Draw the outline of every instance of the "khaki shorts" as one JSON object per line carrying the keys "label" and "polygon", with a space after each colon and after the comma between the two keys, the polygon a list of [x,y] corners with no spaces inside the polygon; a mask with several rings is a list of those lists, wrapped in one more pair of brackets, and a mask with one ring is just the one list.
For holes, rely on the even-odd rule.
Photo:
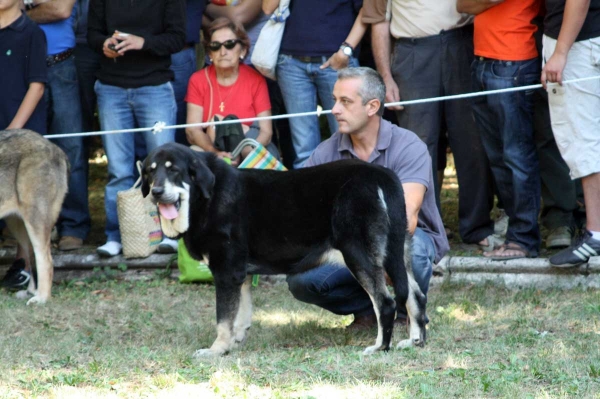
{"label": "khaki shorts", "polygon": [[[548,94],[552,127],[556,142],[563,158],[569,167],[571,176],[574,179],[600,172],[600,78],[561,86],[548,86]],[[563,72],[563,81],[580,78],[600,76],[600,37],[592,39],[575,42],[568,54],[567,63]],[[544,61],[549,59],[554,52],[557,40],[543,35],[543,55]]]}

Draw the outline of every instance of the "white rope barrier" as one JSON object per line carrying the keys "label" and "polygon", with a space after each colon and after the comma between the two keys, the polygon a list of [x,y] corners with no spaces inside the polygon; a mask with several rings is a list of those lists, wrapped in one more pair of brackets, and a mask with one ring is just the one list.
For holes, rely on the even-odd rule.
{"label": "white rope barrier", "polygon": [[[322,110],[291,114],[275,115],[263,117],[246,118],[213,122],[206,122],[189,124],[171,125],[167,126],[164,121],[159,121],[152,127],[139,128],[116,130],[58,134],[44,136],[49,139],[93,136],[126,133],[133,133],[151,131],[155,134],[161,132],[166,129],[174,129],[199,126],[204,127],[212,125],[216,126],[235,123],[251,122],[265,120],[273,120],[289,118],[329,114],[332,110]],[[542,84],[531,85],[493,90],[460,94],[422,99],[403,101],[383,104],[385,107],[410,105],[461,99],[484,96],[542,88]],[[596,76],[581,78],[563,81],[564,85],[600,79],[600,75]],[[548,88],[558,86],[558,83],[548,83]]]}

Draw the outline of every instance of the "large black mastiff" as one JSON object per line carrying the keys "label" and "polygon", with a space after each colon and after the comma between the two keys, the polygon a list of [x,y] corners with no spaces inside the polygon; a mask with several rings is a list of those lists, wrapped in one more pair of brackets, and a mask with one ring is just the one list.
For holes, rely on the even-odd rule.
{"label": "large black mastiff", "polygon": [[[198,259],[207,254],[216,289],[217,315],[217,338],[210,348],[197,351],[196,355],[222,355],[243,341],[251,322],[250,274],[294,274],[313,268],[328,260],[334,260],[346,265],[371,297],[378,320],[378,335],[374,345],[366,348],[365,354],[389,349],[396,311],[396,303],[407,308],[410,319],[410,339],[400,342],[398,346],[423,345],[426,337],[425,322],[426,299],[415,282],[410,266],[410,237],[407,233],[406,213],[402,186],[394,173],[384,168],[353,160],[335,162],[319,166],[286,172],[233,168],[211,153],[198,153],[182,145],[170,143],[153,150],[144,162],[142,190],[144,195],[152,194],[152,200],[158,205],[164,234],[173,238],[182,236],[191,255]],[[386,286],[384,270],[394,283],[396,302],[391,296]]]}

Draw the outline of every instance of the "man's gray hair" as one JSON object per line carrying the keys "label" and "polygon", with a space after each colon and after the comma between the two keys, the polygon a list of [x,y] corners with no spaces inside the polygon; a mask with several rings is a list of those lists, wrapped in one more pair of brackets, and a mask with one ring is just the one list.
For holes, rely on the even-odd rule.
{"label": "man's gray hair", "polygon": [[362,82],[358,93],[362,99],[363,105],[367,104],[369,100],[378,99],[381,104],[377,114],[381,116],[384,110],[385,97],[386,93],[386,88],[383,80],[379,73],[368,67],[349,67],[338,70],[338,80],[354,78],[360,78]]}

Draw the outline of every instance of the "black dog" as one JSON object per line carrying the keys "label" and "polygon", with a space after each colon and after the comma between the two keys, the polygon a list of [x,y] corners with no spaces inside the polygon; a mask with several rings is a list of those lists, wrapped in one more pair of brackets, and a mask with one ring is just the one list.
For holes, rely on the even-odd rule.
{"label": "black dog", "polygon": [[[217,316],[217,337],[210,349],[197,350],[196,355],[222,355],[244,340],[251,323],[250,274],[289,274],[300,273],[332,259],[347,266],[372,299],[379,326],[375,345],[366,348],[365,354],[389,349],[397,306],[406,306],[410,319],[410,339],[400,342],[397,346],[423,345],[425,341],[425,313],[426,299],[413,278],[410,266],[410,237],[406,232],[407,226],[403,191],[397,176],[388,169],[353,160],[335,162],[314,167],[286,172],[233,168],[211,153],[198,153],[182,145],[171,143],[157,148],[144,160],[142,190],[145,197],[152,192],[152,198],[159,208],[164,234],[173,238],[182,236],[191,255],[199,260],[207,253],[216,288]],[[393,281],[396,301],[391,296],[386,286],[384,269]]]}

